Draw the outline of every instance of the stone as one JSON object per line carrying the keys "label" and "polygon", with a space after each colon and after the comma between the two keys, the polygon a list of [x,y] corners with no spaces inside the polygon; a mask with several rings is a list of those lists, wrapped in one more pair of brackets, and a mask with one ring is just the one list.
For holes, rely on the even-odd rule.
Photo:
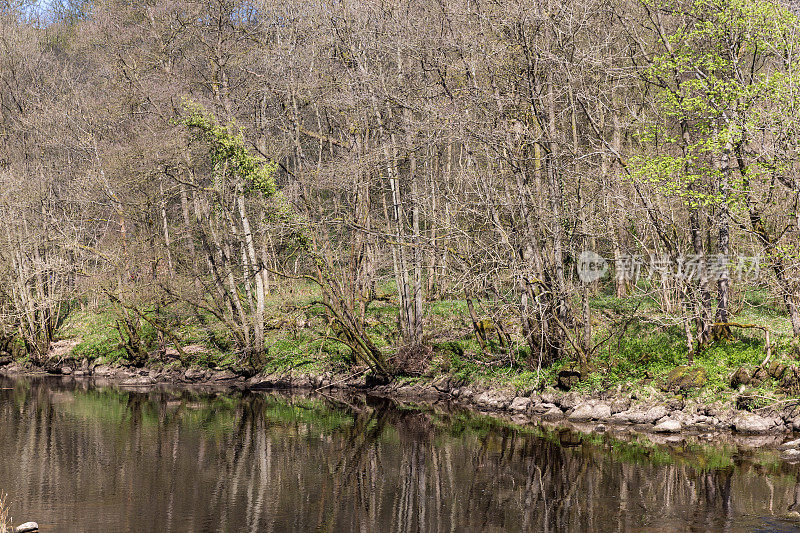
{"label": "stone", "polygon": [[669,411],[665,406],[658,405],[660,406],[644,407],[640,407],[616,414],[612,416],[612,419],[635,424],[652,424],[658,420],[668,415]]}
{"label": "stone", "polygon": [[71,367],[67,366],[62,366],[60,369],[60,373],[63,375],[69,375],[73,373],[73,371]]}
{"label": "stone", "polygon": [[533,406],[533,412],[537,414],[543,414],[554,408],[559,408],[555,404],[551,403],[541,403]]}
{"label": "stone", "polygon": [[554,406],[540,416],[544,420],[558,420],[563,418],[564,416],[563,412],[558,407]]}
{"label": "stone", "polygon": [[97,365],[93,368],[92,374],[96,376],[102,376],[100,377],[110,376],[115,371],[110,366],[101,364]]}
{"label": "stone", "polygon": [[184,374],[184,378],[188,381],[194,381],[199,380],[204,378],[206,373],[205,370],[192,368],[186,370]]}
{"label": "stone", "polygon": [[787,449],[789,450],[785,450],[781,453],[781,457],[787,460],[796,460],[800,459],[800,450],[794,449]]}
{"label": "stone", "polygon": [[21,533],[36,532],[40,529],[36,522],[27,522],[20,525],[15,528],[15,533]]}
{"label": "stone", "polygon": [[517,397],[510,403],[509,410],[517,412],[523,412],[527,411],[530,407],[532,403],[531,398],[525,397]]}
{"label": "stone", "polygon": [[571,392],[564,395],[557,399],[556,404],[563,410],[573,409],[583,402],[582,398],[576,392]]}
{"label": "stone", "polygon": [[780,380],[785,373],[788,367],[784,364],[777,361],[772,361],[767,368],[768,375],[776,379]]}
{"label": "stone", "polygon": [[652,430],[659,433],[675,433],[680,432],[683,428],[682,424],[678,420],[667,419],[657,424]]}
{"label": "stone", "polygon": [[662,387],[663,391],[674,391],[672,392],[686,391],[703,387],[707,381],[707,374],[704,368],[694,368],[686,366],[679,366],[669,372]]}
{"label": "stone", "polygon": [[612,415],[618,413],[626,411],[630,408],[631,401],[627,398],[618,398],[611,403],[610,407]]}
{"label": "stone", "polygon": [[592,420],[593,405],[588,404],[581,404],[576,406],[573,411],[569,414],[568,419],[572,421],[587,421]]}
{"label": "stone", "polygon": [[551,388],[550,388],[542,392],[541,397],[543,403],[550,404],[557,404],[559,399],[562,396],[558,392]]}
{"label": "stone", "polygon": [[122,380],[120,383],[121,386],[149,386],[155,384],[156,382],[154,379],[148,376],[138,376]]}
{"label": "stone", "polygon": [[7,356],[0,356],[0,366],[4,366],[10,364],[13,360],[13,358],[9,355],[5,355]]}
{"label": "stone", "polygon": [[780,386],[781,390],[789,394],[796,394],[800,393],[800,369],[795,366],[788,366],[786,369],[780,381]]}
{"label": "stone", "polygon": [[232,380],[237,378],[237,375],[233,372],[229,370],[220,370],[222,371],[217,371],[212,374],[213,381],[227,381]]}
{"label": "stone", "polygon": [[508,395],[498,391],[486,391],[478,395],[474,400],[475,404],[482,408],[502,410],[506,408],[511,403]]}
{"label": "stone", "polygon": [[796,439],[784,443],[780,445],[780,448],[785,449],[795,448],[800,448],[800,439]]}
{"label": "stone", "polygon": [[758,414],[744,412],[746,413],[740,413],[733,418],[733,426],[736,431],[742,433],[761,433],[768,432],[777,425],[774,419],[762,417]]}
{"label": "stone", "polygon": [[741,367],[735,371],[730,380],[730,385],[733,389],[737,389],[743,385],[749,385],[755,387],[759,385],[767,376],[767,375],[763,368],[759,367],[754,370],[746,367]]}
{"label": "stone", "polygon": [[589,403],[577,405],[568,418],[568,419],[575,422],[594,420],[608,420],[611,416],[611,408],[606,404],[602,403],[598,403],[594,405]]}

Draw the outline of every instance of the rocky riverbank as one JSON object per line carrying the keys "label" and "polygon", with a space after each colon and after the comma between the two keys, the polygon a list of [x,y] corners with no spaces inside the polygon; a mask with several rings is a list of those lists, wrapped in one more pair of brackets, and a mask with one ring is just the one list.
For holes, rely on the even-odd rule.
{"label": "rocky riverbank", "polygon": [[83,363],[52,368],[47,371],[13,361],[0,366],[0,375],[15,377],[30,375],[60,375],[65,379],[90,380],[97,385],[109,385],[137,390],[160,386],[180,386],[200,388],[251,390],[298,389],[322,392],[333,389],[350,390],[407,401],[422,402],[449,402],[521,424],[544,422],[588,432],[604,432],[646,434],[653,440],[676,441],[686,437],[708,438],[721,434],[738,436],[758,445],[784,446],[784,459],[800,459],[800,440],[791,440],[791,432],[800,431],[800,398],[752,410],[736,408],[742,405],[741,398],[704,403],[681,394],[656,390],[633,392],[619,390],[585,394],[551,388],[532,392],[507,390],[476,383],[464,383],[452,376],[441,376],[435,379],[398,380],[388,384],[371,384],[363,372],[344,374],[325,372],[318,374],[288,371],[274,374],[248,376],[233,369],[220,368],[212,369],[195,367],[137,368]]}

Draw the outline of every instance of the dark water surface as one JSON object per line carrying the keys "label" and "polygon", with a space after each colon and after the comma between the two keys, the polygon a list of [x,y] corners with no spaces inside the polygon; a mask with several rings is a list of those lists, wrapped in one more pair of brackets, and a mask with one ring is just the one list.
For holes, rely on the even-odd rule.
{"label": "dark water surface", "polygon": [[466,413],[401,407],[377,398],[240,393],[222,395],[174,390],[137,392],[50,379],[0,380],[0,491],[8,492],[14,521],[38,520],[43,532],[252,532],[319,531],[353,532],[472,531],[797,531],[790,522],[779,520],[800,503],[799,467],[779,462],[773,452],[681,444],[668,449],[643,443],[624,443],[607,436],[548,431],[538,427],[511,427]]}

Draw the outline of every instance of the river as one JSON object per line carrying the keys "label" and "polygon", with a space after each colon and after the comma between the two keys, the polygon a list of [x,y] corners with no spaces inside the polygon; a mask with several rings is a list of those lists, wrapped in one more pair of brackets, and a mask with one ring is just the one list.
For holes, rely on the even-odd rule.
{"label": "river", "polygon": [[385,399],[355,395],[297,395],[247,392],[221,393],[163,389],[135,391],[52,378],[0,379],[0,491],[8,493],[15,524],[35,519],[43,532],[249,532],[328,531],[332,532],[653,531],[800,531],[780,517],[800,508],[800,466],[781,462],[774,452],[685,443],[672,446],[653,446],[647,440],[624,442],[605,435],[514,425],[446,406],[397,405]]}

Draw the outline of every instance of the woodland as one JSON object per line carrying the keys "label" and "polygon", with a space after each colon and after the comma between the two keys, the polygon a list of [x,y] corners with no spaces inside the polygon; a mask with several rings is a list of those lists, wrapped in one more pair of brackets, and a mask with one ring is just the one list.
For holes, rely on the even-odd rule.
{"label": "woodland", "polygon": [[115,0],[35,2],[4,0],[0,10],[0,357],[47,366],[55,342],[76,339],[71,356],[140,366],[177,364],[240,368],[253,374],[273,368],[362,370],[378,380],[443,373],[538,384],[567,375],[593,385],[657,377],[679,366],[702,366],[713,385],[734,367],[800,358],[800,142],[800,17],[793,3],[776,0],[177,0],[129,2]]}

